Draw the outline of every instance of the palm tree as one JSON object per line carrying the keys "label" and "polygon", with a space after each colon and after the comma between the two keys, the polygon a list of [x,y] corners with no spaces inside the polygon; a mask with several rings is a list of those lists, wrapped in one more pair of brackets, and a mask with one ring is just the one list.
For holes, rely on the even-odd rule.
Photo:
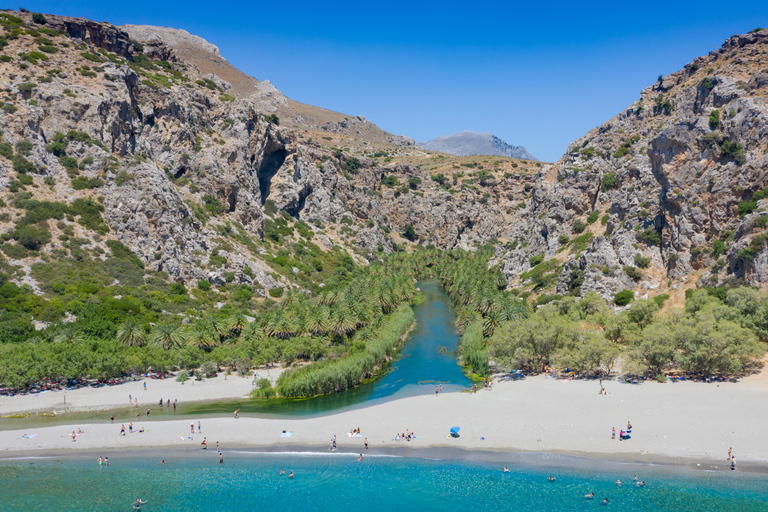
{"label": "palm tree", "polygon": [[228,327],[230,332],[235,336],[239,336],[242,332],[246,325],[248,325],[248,321],[246,317],[243,313],[238,312],[229,317]]}
{"label": "palm tree", "polygon": [[58,343],[68,343],[72,344],[76,343],[80,343],[85,340],[85,336],[81,328],[77,327],[73,325],[69,325],[62,331],[57,335],[55,336],[54,341]]}
{"label": "palm tree", "polygon": [[119,329],[116,337],[117,341],[127,346],[142,346],[146,340],[146,336],[142,326],[132,321],[127,321]]}
{"label": "palm tree", "polygon": [[182,347],[186,341],[186,336],[179,324],[162,324],[155,327],[151,339],[152,344],[161,347],[165,350]]}
{"label": "palm tree", "polygon": [[186,342],[187,344],[206,350],[211,348],[220,344],[220,336],[211,326],[210,322],[204,319],[198,319],[188,330],[185,334]]}
{"label": "palm tree", "polygon": [[260,328],[256,322],[252,322],[248,323],[242,331],[239,338],[244,341],[249,342],[253,342],[262,339],[264,336],[264,331]]}

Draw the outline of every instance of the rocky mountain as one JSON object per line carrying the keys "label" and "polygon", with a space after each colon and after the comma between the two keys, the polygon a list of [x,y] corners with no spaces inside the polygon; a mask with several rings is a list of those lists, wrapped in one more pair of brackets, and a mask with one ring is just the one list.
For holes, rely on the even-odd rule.
{"label": "rocky mountain", "polygon": [[537,160],[522,146],[512,146],[496,136],[489,133],[481,132],[465,131],[456,134],[437,137],[426,142],[417,143],[418,147],[429,150],[441,152],[459,156],[478,155],[491,155],[530,160]]}
{"label": "rocky mountain", "polygon": [[92,277],[93,265],[121,255],[122,261],[138,265],[145,274],[131,277],[135,286],[153,287],[163,280],[196,292],[213,287],[221,305],[240,292],[277,297],[286,286],[317,290],[354,262],[359,265],[415,242],[443,247],[472,248],[495,238],[507,240],[512,217],[526,207],[533,175],[540,164],[518,162],[511,159],[456,159],[423,154],[408,139],[388,134],[360,116],[347,116],[290,101],[271,85],[246,76],[228,64],[213,45],[179,30],[130,26],[124,27],[77,18],[6,11],[0,13],[0,86],[3,90],[0,118],[0,236],[2,277],[55,304],[45,321],[56,321],[105,285],[123,286],[125,277],[112,264],[90,292],[78,292],[65,283],[74,276]]}
{"label": "rocky mountain", "polygon": [[507,276],[511,285],[541,293],[583,295],[592,289],[608,299],[626,288],[637,296],[667,294],[679,297],[685,288],[726,283],[735,278],[761,288],[768,286],[768,263],[765,191],[768,180],[768,30],[758,30],[729,38],[719,50],[708,53],[642,91],[636,103],[573,143],[568,153],[555,164],[542,169],[536,177],[531,205],[520,217],[511,241],[497,246],[495,261]]}
{"label": "rocky mountain", "polygon": [[686,288],[739,280],[764,288],[768,279],[767,231],[768,183],[768,30],[732,37],[721,48],[647,87],[632,106],[575,142],[565,156],[553,165],[496,156],[460,157],[421,151],[408,139],[386,133],[361,116],[350,116],[293,102],[268,83],[238,72],[212,45],[185,32],[159,28],[123,27],[78,18],[0,11],[0,85],[0,280],[18,284],[32,298],[21,309],[39,322],[56,322],[82,307],[95,292],[122,298],[126,281],[146,295],[159,314],[172,307],[151,294],[187,291],[219,307],[234,301],[256,308],[258,297],[279,297],[286,287],[318,291],[357,264],[365,264],[386,253],[419,244],[472,249],[487,242],[497,245],[492,265],[498,265],[521,296],[537,297],[540,303],[558,295],[582,295],[592,289],[610,300],[622,289],[649,296],[668,294],[679,300]]}

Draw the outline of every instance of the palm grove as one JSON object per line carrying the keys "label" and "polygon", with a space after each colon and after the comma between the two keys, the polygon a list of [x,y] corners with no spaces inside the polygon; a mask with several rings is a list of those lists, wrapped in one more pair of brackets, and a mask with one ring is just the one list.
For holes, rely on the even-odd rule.
{"label": "palm grove", "polygon": [[[78,320],[69,324],[58,324],[38,333],[27,333],[0,344],[0,381],[5,387],[22,388],[44,380],[56,381],[78,378],[106,378],[147,371],[198,370],[213,372],[222,365],[244,375],[253,367],[270,361],[290,364],[301,360],[313,362],[282,374],[275,389],[262,382],[256,395],[311,396],[346,389],[375,374],[394,354],[414,322],[412,306],[420,300],[414,282],[419,279],[438,278],[455,303],[458,327],[462,332],[459,354],[468,371],[486,376],[492,368],[506,370],[521,369],[536,372],[548,366],[588,375],[621,367],[622,373],[663,375],[664,370],[675,369],[725,375],[740,374],[765,353],[764,341],[768,338],[768,296],[744,285],[689,291],[684,310],[658,313],[664,299],[636,301],[629,310],[616,315],[595,292],[534,307],[517,288],[507,292],[505,276],[487,265],[493,250],[487,245],[474,252],[428,248],[391,254],[347,273],[336,285],[313,295],[295,289],[286,293],[279,304],[268,301],[254,320],[251,309],[229,305],[183,325],[179,315],[154,315],[147,311],[153,298],[183,305],[191,300],[184,291],[156,280],[154,294],[143,287],[144,296],[115,298],[91,293],[78,310]],[[125,280],[136,261],[129,251],[116,250]],[[0,289],[8,304],[21,299],[8,281]]]}

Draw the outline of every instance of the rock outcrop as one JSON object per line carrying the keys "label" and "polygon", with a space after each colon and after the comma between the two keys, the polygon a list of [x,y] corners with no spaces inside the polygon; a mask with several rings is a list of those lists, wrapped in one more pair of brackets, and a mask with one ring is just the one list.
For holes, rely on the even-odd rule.
{"label": "rock outcrop", "polygon": [[717,284],[732,276],[764,289],[768,283],[768,258],[765,254],[764,220],[755,221],[762,208],[740,206],[768,184],[768,111],[766,71],[768,64],[768,29],[730,38],[721,49],[697,60],[642,91],[639,100],[623,112],[575,142],[560,161],[541,170],[535,181],[532,207],[515,231],[519,244],[498,246],[495,260],[514,285],[530,267],[530,258],[540,254],[561,264],[548,267],[557,274],[557,292],[583,294],[593,289],[609,300],[621,289],[666,291],[694,285]]}

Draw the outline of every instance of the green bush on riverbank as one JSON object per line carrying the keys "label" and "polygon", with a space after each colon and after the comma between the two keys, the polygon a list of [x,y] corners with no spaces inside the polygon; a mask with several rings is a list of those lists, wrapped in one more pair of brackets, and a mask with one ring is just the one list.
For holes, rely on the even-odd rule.
{"label": "green bush on riverbank", "polygon": [[[293,369],[282,374],[278,380],[277,387],[279,394],[284,397],[299,397],[312,396],[345,390],[360,384],[363,380],[371,376],[382,365],[398,346],[402,338],[415,320],[412,308],[404,302],[371,333],[369,341],[365,342],[356,337],[352,348],[360,346],[360,351],[339,359],[331,359],[300,368]],[[357,344],[362,342],[362,346]]]}

